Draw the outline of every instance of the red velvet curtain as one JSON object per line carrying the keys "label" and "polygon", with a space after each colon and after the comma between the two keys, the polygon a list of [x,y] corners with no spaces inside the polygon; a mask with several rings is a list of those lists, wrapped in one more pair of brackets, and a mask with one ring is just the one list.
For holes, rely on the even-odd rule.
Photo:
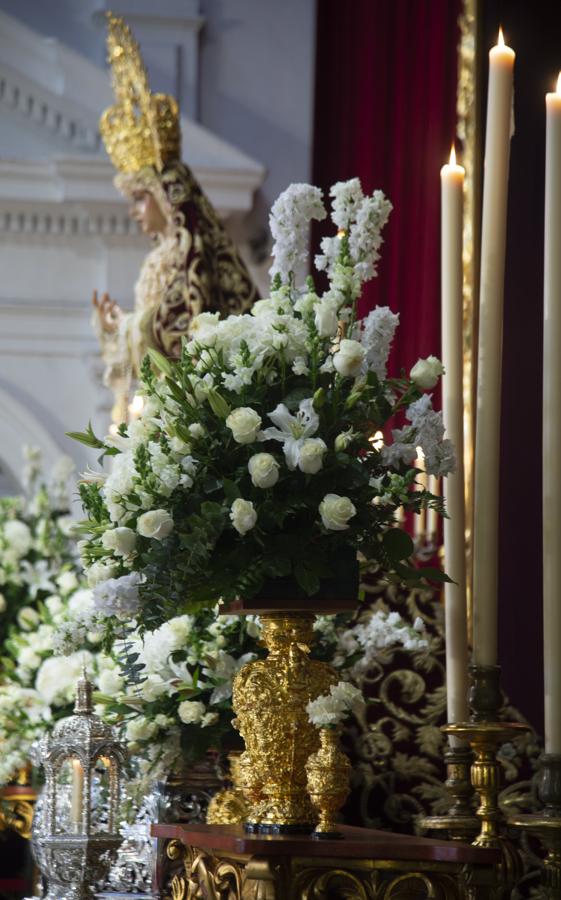
{"label": "red velvet curtain", "polygon": [[[339,0],[317,0],[316,89],[313,182],[327,191],[332,183],[358,175],[366,192],[381,187],[394,205],[385,236],[378,278],[367,284],[361,306],[363,316],[375,305],[387,305],[401,314],[390,369],[397,374],[401,366],[408,371],[419,356],[440,353],[440,235],[439,171],[447,157],[455,134],[458,30],[461,0],[354,0],[342,4]],[[320,226],[313,235],[316,242],[323,231]]]}

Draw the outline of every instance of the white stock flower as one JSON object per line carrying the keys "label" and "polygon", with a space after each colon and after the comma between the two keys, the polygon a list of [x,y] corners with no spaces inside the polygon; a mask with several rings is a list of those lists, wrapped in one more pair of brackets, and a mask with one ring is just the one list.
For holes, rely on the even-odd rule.
{"label": "white stock flower", "polygon": [[259,453],[252,456],[248,462],[248,470],[250,474],[252,482],[256,487],[264,489],[272,487],[278,481],[279,475],[279,464],[271,454],[267,453]]}
{"label": "white stock flower", "polygon": [[415,446],[420,446],[425,456],[425,469],[428,474],[439,476],[447,475],[455,470],[456,464],[454,445],[450,440],[444,438],[444,429],[442,411],[436,412],[432,407],[432,395],[425,394],[407,408],[406,415],[414,430],[413,442]]}
{"label": "white stock flower", "polygon": [[161,541],[168,537],[174,527],[174,522],[170,513],[164,509],[155,509],[142,514],[137,521],[137,531],[141,536]]}
{"label": "white stock flower", "polygon": [[307,474],[316,474],[323,466],[323,458],[328,446],[321,438],[308,438],[303,441],[299,451],[298,468],[303,472]]}
{"label": "white stock flower", "polygon": [[178,709],[178,713],[180,720],[186,724],[199,724],[206,712],[205,704],[200,701],[192,701],[186,700],[179,704]]}
{"label": "white stock flower", "polygon": [[384,380],[386,376],[386,369],[392,341],[399,321],[399,314],[395,314],[387,307],[375,307],[362,322],[362,330],[360,341],[366,352],[364,365],[366,369],[374,372],[380,380]]}
{"label": "white stock flower", "polygon": [[248,407],[239,407],[232,412],[226,419],[226,425],[232,432],[233,437],[236,442],[242,444],[251,443],[255,441],[262,422],[261,418],[256,411]]}
{"label": "white stock flower", "polygon": [[102,534],[101,542],[104,548],[108,550],[112,550],[116,556],[127,556],[134,550],[137,536],[133,530],[127,527],[121,526],[113,529],[109,529]]}
{"label": "white stock flower", "polygon": [[432,355],[424,359],[419,359],[410,370],[410,379],[420,388],[425,390],[434,388],[444,372],[444,367],[438,358]]}
{"label": "white stock flower", "polygon": [[306,439],[310,438],[317,430],[319,426],[319,417],[313,408],[313,397],[300,402],[298,412],[293,416],[284,404],[279,404],[268,416],[275,426],[263,430],[259,435],[259,441],[274,440],[282,443],[288,468],[292,471],[296,468],[299,462],[301,449]]}
{"label": "white stock flower", "polygon": [[329,530],[338,531],[349,529],[349,521],[357,512],[356,508],[348,497],[330,493],[326,495],[319,505],[319,510],[324,527]]}
{"label": "white stock flower", "polygon": [[72,594],[68,601],[68,609],[71,617],[77,620],[81,620],[89,617],[94,608],[93,593],[90,589],[81,589]]}
{"label": "white stock flower", "polygon": [[333,354],[333,364],[338,373],[344,376],[351,377],[356,377],[360,372],[366,351],[362,344],[355,340],[345,338],[340,342],[338,350]]}
{"label": "white stock flower", "polygon": [[252,502],[237,497],[232,504],[230,512],[230,518],[234,527],[239,534],[244,535],[255,526],[257,519],[257,515]]}
{"label": "white stock flower", "polygon": [[338,182],[333,185],[330,190],[330,196],[332,199],[332,207],[331,218],[337,228],[347,230],[351,222],[355,219],[357,211],[364,197],[359,178],[356,177],[344,182]]}
{"label": "white stock flower", "polygon": [[107,617],[114,616],[126,621],[137,612],[139,604],[139,586],[144,579],[138,572],[134,572],[129,575],[109,579],[96,585],[93,591],[93,600],[96,611]]}
{"label": "white stock flower", "polygon": [[290,273],[294,273],[300,264],[306,262],[309,233],[309,224],[312,219],[323,220],[326,214],[320,189],[311,185],[299,183],[290,185],[277,199],[272,207],[269,219],[271,233],[274,240],[272,251],[274,261],[269,271],[271,276],[279,274],[284,283],[288,282]]}
{"label": "white stock flower", "polygon": [[28,553],[32,545],[32,537],[30,529],[25,523],[18,520],[10,520],[5,523],[3,530],[4,537],[10,547],[18,557],[23,557]]}
{"label": "white stock flower", "polygon": [[333,727],[339,725],[350,713],[357,714],[364,708],[365,702],[361,691],[349,683],[340,681],[337,685],[331,685],[329,694],[325,694],[308,703],[306,708],[310,722],[317,727]]}

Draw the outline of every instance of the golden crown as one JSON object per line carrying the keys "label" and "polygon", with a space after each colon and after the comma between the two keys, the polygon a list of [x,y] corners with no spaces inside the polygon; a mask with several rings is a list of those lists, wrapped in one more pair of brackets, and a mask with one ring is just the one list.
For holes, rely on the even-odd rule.
{"label": "golden crown", "polygon": [[107,38],[108,60],[112,69],[112,81],[116,102],[103,113],[100,120],[100,132],[107,151],[116,169],[124,174],[132,174],[147,166],[153,166],[160,172],[166,163],[180,158],[181,139],[178,107],[174,98],[165,94],[151,94],[147,76],[138,45],[124,20],[108,12],[108,34]]}

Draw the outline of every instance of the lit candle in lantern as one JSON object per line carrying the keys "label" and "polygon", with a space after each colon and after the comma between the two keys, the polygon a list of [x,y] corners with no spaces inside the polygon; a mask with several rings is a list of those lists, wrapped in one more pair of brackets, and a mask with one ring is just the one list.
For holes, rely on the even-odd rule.
{"label": "lit candle in lantern", "polygon": [[77,831],[81,829],[83,802],[83,788],[84,774],[83,767],[77,758],[72,761],[72,780],[71,803],[71,820]]}
{"label": "lit candle in lantern", "polygon": [[561,440],[561,164],[561,72],[557,84],[557,91],[546,95],[546,164],[545,189],[544,301],[543,426],[543,572],[545,747],[546,753],[561,754],[561,748],[561,460],[560,452]]}
{"label": "lit candle in lantern", "polygon": [[[463,191],[465,170],[456,163],[453,147],[449,164],[441,168],[441,285],[442,359],[445,372],[442,378],[443,418],[446,432],[455,445],[457,462],[455,472],[444,480],[444,497],[449,518],[444,519],[444,568],[455,583],[446,583],[444,588],[446,662],[447,716],[450,723],[466,721],[468,716],[468,655],[465,542],[465,510],[463,444],[463,244]],[[452,745],[457,744],[457,739],[449,739]]]}
{"label": "lit candle in lantern", "polygon": [[493,665],[497,664],[498,572],[498,506],[499,502],[502,334],[508,181],[511,128],[514,51],[505,45],[500,31],[498,45],[491,48],[487,108],[482,221],[477,401],[475,461],[474,522],[473,643],[473,662],[479,665]]}
{"label": "lit candle in lantern", "polygon": [[144,405],[144,397],[140,394],[135,394],[131,402],[128,406],[129,417],[129,421],[133,421],[139,418],[142,412]]}

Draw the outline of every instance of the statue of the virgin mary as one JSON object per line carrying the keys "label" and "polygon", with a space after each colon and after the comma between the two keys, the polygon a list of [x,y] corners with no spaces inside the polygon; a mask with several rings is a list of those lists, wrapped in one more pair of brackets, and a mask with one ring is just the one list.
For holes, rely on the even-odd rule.
{"label": "statue of the virgin mary", "polygon": [[154,241],[154,247],[145,259],[136,285],[134,311],[127,313],[105,293],[100,299],[94,291],[94,324],[100,340],[105,367],[104,382],[114,393],[113,422],[127,421],[128,411],[140,365],[148,348],[153,347],[170,358],[179,355],[182,336],[188,335],[192,318],[204,310],[225,315],[246,311],[258,296],[246,267],[209,201],[188,167],[180,161],[181,141],[179,113],[176,101],[169,95],[151,93],[138,46],[125,22],[110,14],[108,18],[108,53],[116,102],[102,114],[100,131],[108,153],[117,171],[116,186],[131,202],[131,215]]}

